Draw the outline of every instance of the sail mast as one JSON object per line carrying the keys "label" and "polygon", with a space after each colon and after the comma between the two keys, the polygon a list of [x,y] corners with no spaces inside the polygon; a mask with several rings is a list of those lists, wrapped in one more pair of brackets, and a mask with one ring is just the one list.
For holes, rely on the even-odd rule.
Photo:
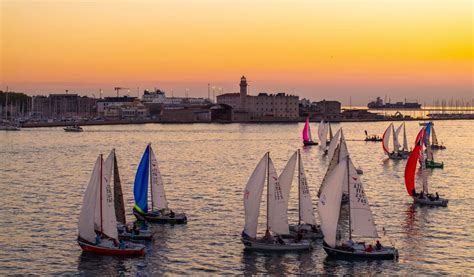
{"label": "sail mast", "polygon": [[347,183],[349,199],[348,206],[349,204],[349,239],[353,238],[352,237],[351,224],[351,217],[350,196],[350,183],[349,178],[350,180],[349,165],[349,155],[346,160],[347,172]]}
{"label": "sail mast", "polygon": [[267,223],[267,227],[266,229],[268,232],[269,228],[269,174],[269,160],[270,162],[269,152],[267,152],[267,218],[266,216]]}
{"label": "sail mast", "polygon": [[104,155],[100,154],[100,232],[102,235],[103,231],[103,226],[102,209],[103,204],[102,197],[102,191],[103,173],[103,156]]}
{"label": "sail mast", "polygon": [[301,194],[300,190],[301,182],[301,158],[300,151],[298,148],[298,211],[299,215],[298,224],[299,226],[301,223]]}
{"label": "sail mast", "polygon": [[149,181],[151,197],[151,204],[152,208],[151,211],[153,212],[154,205],[153,196],[153,189],[150,187],[153,185],[152,178],[153,178],[151,170],[151,143],[148,144],[149,149],[148,164],[149,177]]}

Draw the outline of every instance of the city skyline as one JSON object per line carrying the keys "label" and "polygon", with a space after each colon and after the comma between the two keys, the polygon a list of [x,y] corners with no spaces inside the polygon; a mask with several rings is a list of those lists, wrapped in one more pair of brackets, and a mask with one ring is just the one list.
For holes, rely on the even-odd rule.
{"label": "city skyline", "polygon": [[228,3],[213,1],[189,1],[171,2],[137,1],[102,2],[79,1],[65,2],[1,1],[2,26],[0,90],[25,91],[28,95],[64,92],[67,88],[70,92],[99,97],[99,89],[104,90],[104,96],[114,96],[114,86],[130,87],[130,96],[136,96],[137,91],[156,87],[176,96],[207,97],[207,84],[223,89],[224,93],[238,91],[238,78],[244,74],[249,80],[249,93],[254,95],[260,92],[284,92],[315,100],[325,99],[340,100],[343,104],[364,105],[377,96],[391,98],[392,101],[415,100],[429,104],[435,99],[452,98],[470,100],[472,96],[472,3],[466,0],[448,4],[444,1],[418,1],[414,3],[406,1],[306,1],[294,3],[261,1],[256,3],[248,1]]}

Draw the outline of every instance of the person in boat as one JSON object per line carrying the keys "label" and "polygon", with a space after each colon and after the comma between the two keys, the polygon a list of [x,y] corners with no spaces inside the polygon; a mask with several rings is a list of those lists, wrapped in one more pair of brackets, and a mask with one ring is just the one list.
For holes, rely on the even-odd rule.
{"label": "person in boat", "polygon": [[133,223],[133,226],[132,230],[135,235],[139,235],[140,234],[140,230],[136,221]]}
{"label": "person in boat", "polygon": [[276,240],[279,244],[284,245],[285,243],[281,237],[281,236],[278,235]]}
{"label": "person in boat", "polygon": [[303,238],[303,232],[302,230],[298,230],[297,234],[294,241],[296,242],[300,242]]}
{"label": "person in boat", "polygon": [[436,194],[435,200],[439,200],[439,196],[438,192],[434,193]]}
{"label": "person in boat", "polygon": [[424,198],[424,193],[425,192],[421,191],[418,196],[419,199],[424,199],[425,197]]}
{"label": "person in boat", "polygon": [[273,242],[273,238],[269,230],[267,229],[263,238],[265,241]]}
{"label": "person in boat", "polygon": [[342,249],[348,250],[350,251],[354,251],[354,243],[352,239],[349,239],[347,242],[342,244]]}
{"label": "person in boat", "polygon": [[175,214],[173,210],[170,210],[169,215],[170,218],[174,218],[175,216]]}
{"label": "person in boat", "polygon": [[125,242],[122,240],[120,240],[119,243],[119,249],[125,249]]}
{"label": "person in boat", "polygon": [[372,252],[373,250],[372,244],[369,244],[367,248],[364,250],[367,252]]}
{"label": "person in boat", "polygon": [[99,233],[96,233],[95,242],[96,245],[99,245],[101,241],[101,237]]}
{"label": "person in boat", "polygon": [[379,251],[382,250],[382,246],[379,240],[377,240],[376,243],[375,249]]}

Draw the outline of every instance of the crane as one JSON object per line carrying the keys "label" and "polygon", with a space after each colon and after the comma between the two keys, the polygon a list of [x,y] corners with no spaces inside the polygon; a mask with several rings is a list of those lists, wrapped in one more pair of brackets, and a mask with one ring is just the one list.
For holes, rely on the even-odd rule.
{"label": "crane", "polygon": [[123,87],[114,87],[115,92],[116,90],[117,96],[118,98],[119,96],[119,91],[123,89],[128,89],[129,91],[129,88]]}

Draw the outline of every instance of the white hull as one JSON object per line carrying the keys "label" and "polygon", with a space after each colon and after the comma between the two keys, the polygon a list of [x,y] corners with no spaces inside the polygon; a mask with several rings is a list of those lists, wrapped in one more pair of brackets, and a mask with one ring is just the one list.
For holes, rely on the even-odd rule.
{"label": "white hull", "polygon": [[302,240],[298,242],[294,242],[294,240],[290,239],[282,239],[283,244],[277,242],[276,240],[272,242],[261,240],[260,239],[254,240],[242,238],[242,241],[245,247],[245,249],[252,250],[275,251],[295,251],[308,250],[312,249],[312,245],[310,241],[306,240]]}
{"label": "white hull", "polygon": [[297,236],[298,232],[302,232],[300,233],[302,234],[304,239],[312,239],[310,240],[318,239],[322,239],[324,236],[319,226],[314,226],[307,224],[301,224],[299,225],[291,225],[289,226],[290,234],[295,237]]}
{"label": "white hull", "polygon": [[421,199],[417,197],[414,197],[413,199],[415,204],[430,206],[438,206],[447,207],[448,201],[449,201],[448,199],[438,198],[440,199],[431,200],[427,197]]}

